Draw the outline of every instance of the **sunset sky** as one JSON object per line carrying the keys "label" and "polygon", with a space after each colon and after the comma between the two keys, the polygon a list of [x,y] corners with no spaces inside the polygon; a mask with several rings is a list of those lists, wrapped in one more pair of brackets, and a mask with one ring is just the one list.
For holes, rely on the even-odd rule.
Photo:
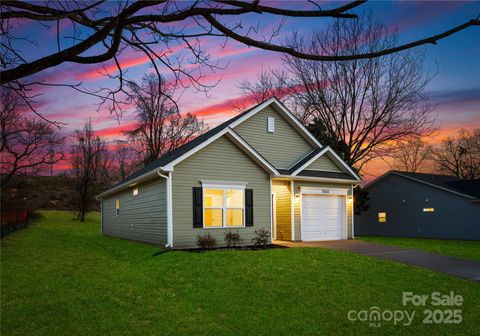
{"label": "sunset sky", "polygon": [[[473,27],[440,41],[437,46],[424,46],[426,57],[426,70],[434,70],[438,65],[438,74],[427,87],[427,94],[436,104],[435,113],[439,130],[432,141],[438,141],[450,135],[454,135],[459,129],[480,127],[480,27]],[[202,41],[202,45],[207,49],[213,60],[218,60],[225,69],[212,73],[207,69],[202,70],[205,74],[204,83],[212,84],[220,80],[219,84],[209,90],[207,94],[197,91],[192,87],[185,89],[179,100],[180,112],[192,112],[212,127],[237,113],[233,107],[246,101],[237,85],[242,81],[254,79],[262,68],[279,68],[282,63],[282,54],[250,48],[230,40],[224,46],[224,40],[211,38]],[[444,31],[480,14],[480,2],[445,2],[382,1],[367,3],[358,10],[372,11],[373,16],[380,19],[391,29],[397,27],[403,42],[409,41]],[[119,121],[111,114],[106,106],[97,111],[98,100],[69,88],[45,87],[38,90],[43,94],[36,99],[39,112],[49,119],[65,123],[61,130],[68,135],[90,117],[96,130],[110,141],[121,138],[121,131],[132,128],[135,116],[133,107],[125,109]],[[77,83],[81,81],[83,86],[92,89],[116,84],[101,74],[105,70],[114,75],[116,70],[111,61],[100,65],[89,66],[66,63],[36,75],[38,79],[59,83]],[[47,30],[37,24],[22,23],[17,30],[36,38],[39,47],[24,46],[23,53],[30,61],[44,55],[56,47],[55,29]],[[281,31],[274,41],[280,42],[293,31],[307,35],[315,28],[320,29],[329,23],[329,19],[301,19],[289,18],[282,25]],[[126,50],[119,58],[130,79],[138,80],[151,69],[145,55]],[[258,36],[268,36],[279,23],[279,17],[254,14],[243,17],[243,27],[258,26]],[[367,166],[366,172],[372,176],[378,175],[389,168],[383,163],[375,162]],[[62,21],[61,26],[62,36],[61,43],[72,43],[66,38],[71,32],[71,28]],[[184,45],[171,45],[169,56],[173,57],[184,53]],[[298,6],[290,2],[276,1],[275,5],[285,7]],[[338,6],[338,2],[322,2],[322,8]],[[165,70],[167,78],[172,75]]]}

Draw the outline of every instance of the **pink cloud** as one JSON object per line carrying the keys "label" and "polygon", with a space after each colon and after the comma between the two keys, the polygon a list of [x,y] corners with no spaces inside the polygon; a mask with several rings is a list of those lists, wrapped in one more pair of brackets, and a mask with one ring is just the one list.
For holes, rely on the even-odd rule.
{"label": "pink cloud", "polygon": [[198,117],[206,117],[221,114],[226,117],[230,117],[234,115],[236,111],[234,111],[236,106],[246,106],[250,105],[254,102],[250,97],[246,96],[242,96],[233,99],[225,100],[215,104],[211,105],[190,112]]}
{"label": "pink cloud", "polygon": [[[113,74],[118,72],[118,68],[115,62],[112,60],[106,64],[100,65],[87,71],[78,74],[74,77],[78,80],[94,80],[107,74]],[[131,52],[124,54],[124,56],[119,58],[119,63],[123,71],[136,66],[143,65],[147,64],[151,62],[150,58],[142,52],[136,51],[138,52]],[[180,51],[185,48],[185,43],[180,45],[174,46],[164,50],[158,51],[157,49],[156,53],[160,56],[170,56]]]}
{"label": "pink cloud", "polygon": [[131,123],[127,123],[123,124],[113,127],[109,127],[95,131],[95,134],[99,136],[106,137],[119,136],[123,136],[123,132],[133,130],[137,124],[137,123],[133,122]]}

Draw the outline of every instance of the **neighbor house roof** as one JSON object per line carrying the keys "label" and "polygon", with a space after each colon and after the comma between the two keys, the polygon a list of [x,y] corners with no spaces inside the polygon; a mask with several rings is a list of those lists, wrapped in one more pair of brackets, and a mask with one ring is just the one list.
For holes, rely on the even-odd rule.
{"label": "neighbor house roof", "polygon": [[[203,146],[213,139],[224,134],[228,134],[231,140],[238,144],[243,145],[259,159],[268,168],[276,174],[289,175],[303,168],[320,155],[328,151],[338,158],[329,146],[322,146],[318,141],[288,110],[280,101],[274,97],[257,105],[213,128],[201,135],[147,165],[113,186],[98,196],[104,195],[118,189],[123,185],[131,185],[146,176],[155,173],[158,169],[172,166],[183,157],[194,150]],[[271,104],[275,104],[284,114],[301,135],[310,143],[314,146],[314,150],[288,170],[277,170],[263,157],[246,143],[243,140],[237,133],[233,131],[234,127]],[[305,171],[297,172],[298,176],[320,177],[340,179],[347,179],[355,181],[362,180],[340,158],[338,163],[344,167],[350,173],[335,173],[334,176],[329,172]]]}
{"label": "neighbor house roof", "polygon": [[472,199],[480,199],[480,180],[465,180],[455,176],[423,173],[417,173],[394,170],[391,170],[370,183],[365,187],[368,188],[375,184],[386,176],[392,174],[398,175],[403,177],[447,191]]}

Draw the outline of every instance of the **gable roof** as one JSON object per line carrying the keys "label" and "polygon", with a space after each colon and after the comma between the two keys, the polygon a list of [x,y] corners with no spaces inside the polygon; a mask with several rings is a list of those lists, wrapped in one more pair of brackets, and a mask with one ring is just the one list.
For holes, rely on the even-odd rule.
{"label": "gable roof", "polygon": [[[324,155],[329,155],[336,164],[344,171],[346,175],[355,180],[360,181],[361,179],[353,170],[350,166],[346,164],[344,160],[342,160],[338,154],[333,151],[330,146],[324,146],[324,147],[316,149],[309,154],[303,159],[298,162],[293,166],[289,170],[289,175],[296,176],[298,175],[303,176],[309,176],[304,172],[308,171],[313,172],[321,172],[314,170],[308,170],[307,168],[314,162],[319,158]],[[309,175],[312,176],[317,176],[315,175]]]}
{"label": "gable roof", "polygon": [[480,180],[465,180],[455,176],[435,174],[406,172],[395,170],[391,170],[365,186],[365,188],[368,188],[375,184],[388,175],[393,174],[424,184],[456,194],[471,199],[476,199],[480,198]]}
{"label": "gable roof", "polygon": [[[316,148],[293,167],[300,167],[306,162],[317,156],[320,152],[324,153],[327,149],[341,161],[341,165],[352,174],[338,175],[345,179],[353,177],[354,180],[361,180],[345,162],[339,158],[329,146],[323,147],[318,141],[294,115],[275,97],[273,97],[224,122],[156,160],[148,164],[99,195],[100,197],[115,191],[125,185],[130,185],[155,174],[160,169],[167,171],[173,171],[173,166],[194,153],[221,136],[227,134],[230,140],[236,144],[243,150],[256,160],[263,168],[277,175],[282,174],[280,170],[276,170],[270,163],[257,152],[232,129],[269,105],[273,105],[280,114],[311,144]],[[317,175],[309,175],[315,177],[321,177]]]}
{"label": "gable roof", "polygon": [[236,116],[213,128],[204,133],[181,146],[175,149],[169,153],[150,163],[145,166],[124,179],[113,186],[111,189],[131,181],[155,169],[163,167],[169,163],[180,157],[188,152],[224,130],[234,121],[240,118],[251,111],[254,107]]}
{"label": "gable roof", "polygon": [[235,120],[229,119],[229,125],[232,129],[237,126],[257,113],[263,110],[266,106],[272,105],[275,109],[298,133],[304,137],[306,141],[310,143],[314,148],[321,147],[323,146],[320,143],[307,129],[275,96],[259,104],[247,111],[241,115]]}

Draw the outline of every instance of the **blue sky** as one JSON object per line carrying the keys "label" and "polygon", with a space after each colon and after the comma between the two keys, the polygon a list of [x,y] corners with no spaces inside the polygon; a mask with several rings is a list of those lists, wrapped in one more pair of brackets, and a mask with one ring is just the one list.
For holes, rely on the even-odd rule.
{"label": "blue sky", "polygon": [[[433,141],[438,141],[457,132],[462,127],[469,128],[480,127],[480,27],[471,27],[433,45],[422,47],[426,57],[426,70],[438,69],[438,73],[427,87],[427,93],[437,105],[436,111],[438,131]],[[281,54],[246,47],[238,43],[230,41],[223,45],[224,40],[216,38],[203,41],[213,59],[228,67],[213,74],[207,72],[207,83],[213,83],[221,79],[220,84],[208,91],[207,95],[190,88],[183,93],[179,103],[182,112],[192,112],[213,126],[235,114],[234,104],[245,100],[238,86],[241,81],[252,80],[262,68],[276,68],[281,66]],[[353,11],[370,13],[392,29],[397,27],[402,41],[407,42],[441,32],[480,15],[480,2],[442,1],[437,2],[423,1],[370,1]],[[38,99],[39,111],[47,117],[66,123],[63,129],[67,134],[91,117],[96,129],[110,140],[121,138],[121,130],[131,127],[135,116],[133,108],[126,108],[119,121],[113,117],[106,108],[96,111],[98,101],[67,88],[42,88],[43,96]],[[58,82],[83,82],[86,87],[96,88],[115,84],[98,73],[104,66],[111,66],[111,61],[101,65],[85,66],[66,63],[37,75],[38,77]],[[55,32],[37,24],[30,24],[23,22],[16,29],[38,40],[37,47],[23,45],[23,55],[28,59],[35,59],[52,51],[56,46]],[[310,19],[288,18],[283,24],[276,41],[281,41],[294,30],[307,36],[314,29],[323,29],[331,20],[322,18]],[[279,23],[278,17],[254,14],[242,18],[245,29],[253,25],[259,29],[258,36],[268,36]],[[140,79],[144,73],[150,71],[149,64],[142,55],[129,52],[120,57],[127,66],[130,78]],[[298,2],[277,1],[272,2],[261,2],[269,5],[294,8],[299,7]],[[71,43],[66,37],[71,33],[71,27],[62,21],[62,46]],[[339,6],[340,2],[324,1],[320,3],[323,9]],[[386,168],[378,165],[369,169],[376,175]],[[220,18],[223,23],[233,24],[232,17]],[[173,46],[178,53],[183,52],[181,43]],[[108,6],[115,6],[116,2],[109,2]],[[308,7],[313,5],[303,4]]]}

